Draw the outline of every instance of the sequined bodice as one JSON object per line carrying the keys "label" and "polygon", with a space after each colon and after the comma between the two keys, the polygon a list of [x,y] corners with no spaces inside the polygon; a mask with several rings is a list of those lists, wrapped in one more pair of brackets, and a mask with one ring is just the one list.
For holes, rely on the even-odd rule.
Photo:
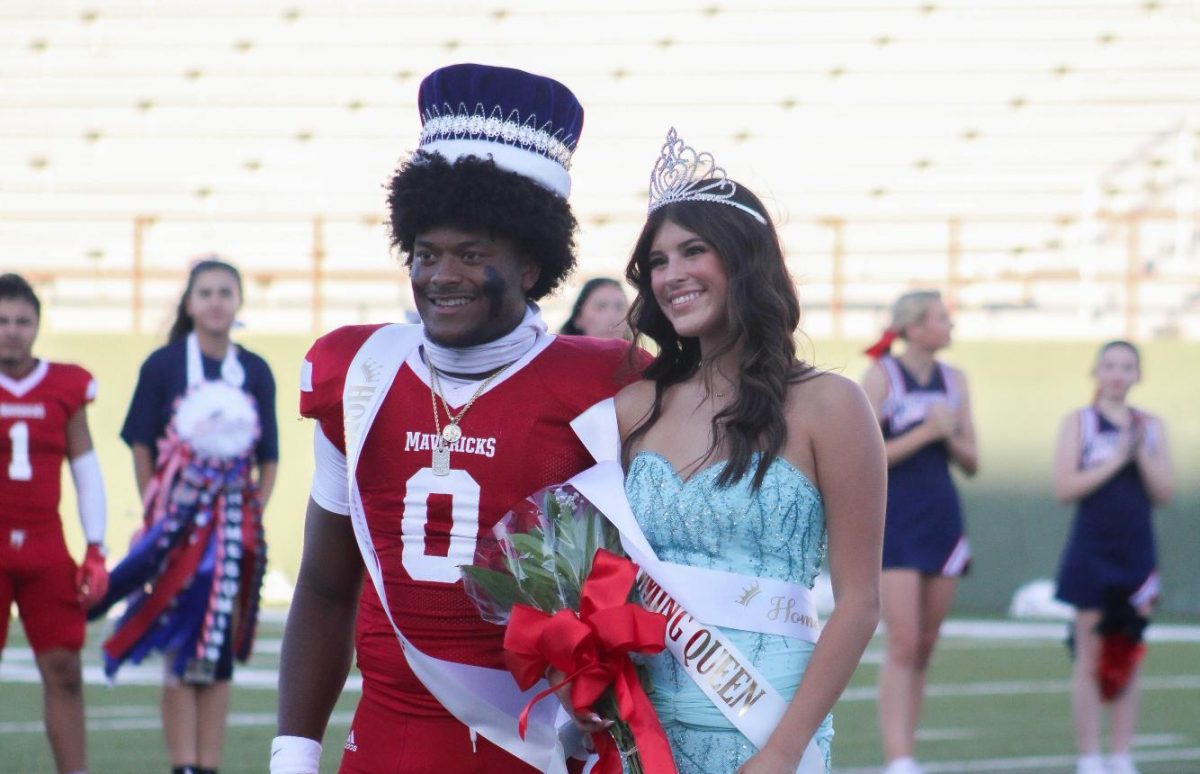
{"label": "sequined bodice", "polygon": [[645,450],[633,457],[626,478],[626,490],[632,510],[660,560],[707,568],[782,579],[812,587],[827,547],[822,497],[805,475],[781,457],[774,459],[758,492],[753,491],[749,475],[727,487],[718,487],[716,482],[724,463],[712,464],[682,481],[666,457]]}
{"label": "sequined bodice", "polygon": [[[624,483],[633,514],[660,560],[700,567],[782,579],[812,588],[826,550],[825,514],[820,493],[802,472],[780,457],[773,461],[759,490],[752,489],[750,475],[726,487],[716,486],[724,462],[705,467],[684,482],[664,456],[651,452],[641,452],[632,459]],[[646,660],[652,684],[650,698],[666,733],[680,774],[732,774],[755,752],[754,746],[739,733],[666,652]],[[725,628],[721,631],[787,701],[794,695],[812,652],[812,644],[804,640]],[[814,736],[830,770],[832,719],[827,717]]]}

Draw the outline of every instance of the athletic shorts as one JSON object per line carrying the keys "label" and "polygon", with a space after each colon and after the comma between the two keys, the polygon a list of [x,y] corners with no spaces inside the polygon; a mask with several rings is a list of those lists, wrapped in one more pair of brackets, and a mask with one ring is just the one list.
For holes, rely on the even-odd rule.
{"label": "athletic shorts", "polygon": [[[344,744],[339,774],[509,774],[535,774],[536,770],[479,735],[472,740],[470,730],[452,717],[426,717],[398,714],[374,699],[369,686],[364,685],[364,691]],[[569,770],[576,773],[581,768],[582,762],[576,762]]]}
{"label": "athletic shorts", "polygon": [[56,649],[80,651],[85,639],[85,613],[78,600],[75,578],[77,566],[68,552],[60,525],[44,529],[24,529],[0,528],[0,650],[6,642],[12,604],[15,600],[31,648],[37,654]]}

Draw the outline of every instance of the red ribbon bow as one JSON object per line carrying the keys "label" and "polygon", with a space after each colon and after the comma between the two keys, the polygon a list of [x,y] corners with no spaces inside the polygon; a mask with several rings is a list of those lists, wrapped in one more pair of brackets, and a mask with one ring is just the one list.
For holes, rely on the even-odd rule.
{"label": "red ribbon bow", "polygon": [[882,334],[878,340],[864,351],[865,354],[876,361],[889,353],[892,345],[898,337],[898,333],[889,328]]}
{"label": "red ribbon bow", "polygon": [[[676,770],[667,741],[656,714],[641,685],[629,652],[658,653],[664,648],[666,618],[627,601],[636,576],[635,564],[601,548],[594,558],[592,570],[583,584],[579,614],[565,608],[551,615],[520,603],[513,607],[504,640],[505,662],[523,691],[544,677],[550,665],[567,675],[563,682],[538,694],[526,705],[519,718],[519,732],[523,739],[531,706],[563,685],[571,682],[571,699],[575,712],[586,713],[611,685],[614,691],[621,719],[629,725],[646,772],[674,774]],[[600,774],[621,774],[621,757],[609,733],[593,735],[600,759],[594,771]]]}

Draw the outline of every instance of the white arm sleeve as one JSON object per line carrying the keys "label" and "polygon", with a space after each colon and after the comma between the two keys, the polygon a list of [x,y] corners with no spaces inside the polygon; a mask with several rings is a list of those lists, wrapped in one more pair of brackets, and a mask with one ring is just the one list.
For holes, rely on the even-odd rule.
{"label": "white arm sleeve", "polygon": [[314,455],[315,465],[310,492],[311,498],[321,507],[330,512],[346,516],[350,514],[346,456],[325,436],[319,422],[314,426]]}
{"label": "white arm sleeve", "polygon": [[79,515],[84,535],[88,543],[103,544],[106,527],[106,498],[102,474],[94,448],[70,460],[70,467],[76,491]]}

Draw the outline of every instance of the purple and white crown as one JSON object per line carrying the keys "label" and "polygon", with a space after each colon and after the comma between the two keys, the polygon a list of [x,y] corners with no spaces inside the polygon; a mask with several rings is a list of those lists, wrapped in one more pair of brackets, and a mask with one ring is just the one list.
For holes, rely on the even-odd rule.
{"label": "purple and white crown", "polygon": [[475,64],[458,64],[438,69],[426,77],[420,87],[418,101],[422,124],[419,149],[440,154],[452,162],[466,155],[492,159],[498,167],[527,176],[565,199],[568,195],[571,183],[568,170],[583,124],[583,109],[574,95],[566,86],[552,79],[515,69]]}

